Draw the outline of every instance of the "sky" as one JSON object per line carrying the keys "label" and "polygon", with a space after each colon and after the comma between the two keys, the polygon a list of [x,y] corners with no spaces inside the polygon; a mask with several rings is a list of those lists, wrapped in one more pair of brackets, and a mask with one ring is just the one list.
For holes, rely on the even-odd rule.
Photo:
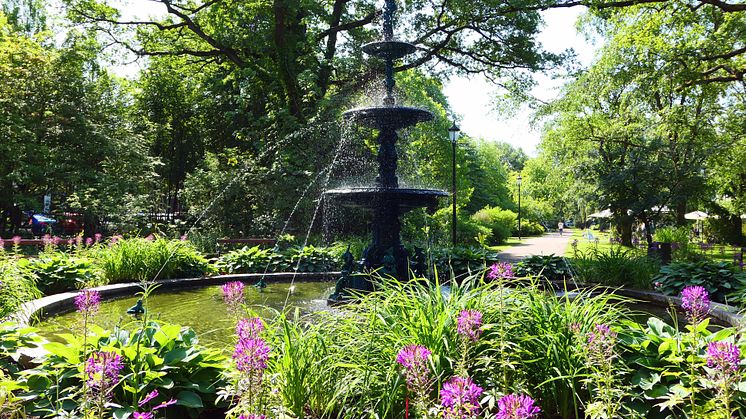
{"label": "sky", "polygon": [[[460,120],[460,128],[464,134],[489,141],[502,141],[522,149],[531,156],[536,156],[536,148],[540,140],[539,128],[530,126],[531,110],[525,105],[509,118],[495,112],[491,104],[497,90],[483,77],[479,76],[470,78],[456,77],[445,83],[444,91],[454,112]],[[558,53],[570,48],[575,51],[578,62],[583,66],[587,67],[593,59],[596,47],[575,30],[575,23],[579,15],[584,12],[585,8],[570,8],[568,9],[556,9],[543,12],[545,27],[536,40],[548,51]],[[545,74],[536,75],[537,84],[531,94],[541,100],[546,101],[557,97],[559,87],[563,84],[563,79],[553,79]]]}
{"label": "sky", "polygon": [[[462,132],[476,138],[482,138],[488,141],[503,141],[522,149],[531,156],[535,156],[540,139],[540,129],[531,126],[531,110],[525,105],[511,116],[500,115],[493,110],[492,99],[496,93],[495,89],[484,77],[479,76],[471,78],[455,77],[445,83],[444,90],[452,109],[457,116]],[[596,47],[577,32],[575,22],[585,9],[580,7],[549,10],[541,13],[546,25],[536,40],[548,51],[559,53],[572,48],[580,65],[588,66],[593,58]],[[112,4],[119,5],[125,19],[166,15],[165,6],[158,2],[143,0],[115,0]],[[549,100],[557,96],[558,89],[563,83],[563,79],[554,79],[548,75],[536,74],[537,84],[530,94],[541,100]],[[144,59],[121,67],[114,70],[121,76],[134,77],[144,63]]]}

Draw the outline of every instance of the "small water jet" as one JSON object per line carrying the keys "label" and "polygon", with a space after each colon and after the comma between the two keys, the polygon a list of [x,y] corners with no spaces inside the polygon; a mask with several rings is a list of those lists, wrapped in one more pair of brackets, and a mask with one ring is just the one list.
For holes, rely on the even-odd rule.
{"label": "small water jet", "polygon": [[[400,188],[396,173],[398,158],[396,147],[397,131],[433,119],[433,114],[427,110],[411,107],[397,106],[393,93],[395,82],[393,75],[393,62],[415,52],[415,45],[393,39],[394,14],[396,10],[395,0],[386,0],[383,15],[383,28],[384,40],[366,44],[361,48],[368,54],[385,60],[385,81],[386,95],[381,106],[362,107],[346,111],[343,116],[349,122],[377,130],[378,154],[378,174],[373,185],[332,189],[324,192],[325,197],[347,207],[361,207],[371,211],[372,241],[364,251],[359,266],[359,271],[374,271],[403,280],[408,279],[413,266],[410,262],[410,256],[401,241],[400,234],[401,226],[399,218],[404,212],[417,208],[436,208],[437,198],[447,196],[445,191],[432,189]],[[336,304],[344,301],[352,291],[372,291],[373,285],[365,275],[354,275],[350,261],[346,260],[342,276],[338,282],[334,293],[329,297],[328,304]]]}

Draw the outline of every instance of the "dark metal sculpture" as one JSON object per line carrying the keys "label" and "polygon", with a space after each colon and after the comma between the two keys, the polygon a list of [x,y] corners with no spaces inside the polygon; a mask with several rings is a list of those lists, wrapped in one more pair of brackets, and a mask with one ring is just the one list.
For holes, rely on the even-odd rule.
{"label": "dark metal sculpture", "polygon": [[[379,164],[374,186],[333,189],[325,192],[326,197],[346,206],[359,206],[372,211],[372,241],[364,252],[361,265],[363,271],[378,271],[402,279],[408,279],[410,270],[408,253],[400,239],[400,215],[408,210],[425,207],[434,208],[437,204],[437,198],[448,195],[442,190],[400,188],[396,173],[398,160],[396,145],[398,138],[396,131],[419,123],[432,120],[432,113],[424,109],[397,106],[393,93],[395,82],[393,75],[393,62],[415,52],[416,46],[393,39],[393,29],[396,4],[394,0],[386,0],[383,16],[383,26],[384,40],[364,45],[362,51],[385,60],[385,79],[386,95],[381,106],[353,109],[344,113],[344,117],[354,123],[378,130],[377,140],[379,144],[377,159]],[[338,287],[369,291],[374,288],[369,280],[362,275],[352,275],[344,284],[338,283]],[[335,292],[333,297],[345,295],[343,291]],[[330,297],[330,303],[336,303],[335,299]]]}
{"label": "dark metal sculpture", "polygon": [[128,314],[137,316],[138,315],[144,314],[145,310],[144,311],[143,303],[142,299],[138,299],[135,305],[129,308],[126,312]]}

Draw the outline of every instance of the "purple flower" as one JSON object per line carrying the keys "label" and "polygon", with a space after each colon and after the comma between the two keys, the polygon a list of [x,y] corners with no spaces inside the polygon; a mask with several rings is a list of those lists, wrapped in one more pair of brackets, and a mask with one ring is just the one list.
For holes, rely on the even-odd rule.
{"label": "purple flower", "polygon": [[403,366],[405,370],[405,378],[407,386],[410,391],[424,392],[428,389],[430,381],[429,375],[430,373],[427,360],[431,353],[425,346],[412,344],[402,348],[397,355],[396,362]]}
{"label": "purple flower", "polygon": [[475,310],[462,310],[459,315],[457,321],[457,333],[465,337],[474,341],[478,340],[482,332],[480,328],[482,324],[482,312]]}
{"label": "purple flower", "polygon": [[223,295],[224,299],[228,304],[232,305],[236,305],[243,301],[244,295],[243,297],[244,284],[239,281],[225,283],[222,287]]}
{"label": "purple flower", "polygon": [[500,398],[498,401],[498,413],[495,417],[495,419],[529,419],[537,417],[540,411],[539,407],[534,405],[535,401],[531,397],[524,395],[509,394]]}
{"label": "purple flower", "polygon": [[738,370],[740,361],[740,352],[738,347],[734,344],[726,342],[719,341],[709,343],[706,355],[708,367],[717,369],[722,372],[730,371],[735,372]]}
{"label": "purple flower", "polygon": [[682,306],[686,312],[691,323],[697,323],[703,320],[705,316],[709,313],[710,307],[709,293],[703,286],[688,286],[683,289],[681,294],[682,302]]}
{"label": "purple flower", "polygon": [[154,414],[150,412],[134,412],[132,418],[133,419],[154,419]]}
{"label": "purple flower", "polygon": [[234,351],[233,358],[236,363],[236,368],[240,371],[245,373],[260,372],[266,369],[269,355],[270,349],[264,340],[260,338],[251,338],[247,339],[239,339]]}
{"label": "purple flower", "polygon": [[612,331],[608,325],[602,324],[597,324],[594,331],[593,331],[588,334],[587,345],[587,350],[591,356],[607,359],[613,356],[613,351],[615,339],[617,335],[616,332]]}
{"label": "purple flower", "polygon": [[85,238],[85,245],[87,246],[91,246],[94,242],[93,238],[89,237]]}
{"label": "purple flower", "polygon": [[94,235],[94,239],[96,243],[100,242],[103,236],[101,233],[95,233]]}
{"label": "purple flower", "polygon": [[55,246],[57,246],[61,244],[63,240],[59,237],[57,236],[53,236],[52,239],[52,244]]}
{"label": "purple flower", "polygon": [[440,394],[441,400],[441,404],[445,409],[445,418],[454,419],[470,418],[476,416],[480,407],[479,398],[483,391],[483,389],[475,384],[469,377],[462,377],[454,376],[443,384]]}
{"label": "purple flower", "polygon": [[255,317],[247,319],[245,318],[238,321],[236,328],[236,333],[239,339],[239,340],[246,339],[258,338],[260,333],[264,330],[264,326],[260,318]]}
{"label": "purple flower", "polygon": [[71,238],[67,240],[67,244],[70,246],[71,246],[76,242]]}
{"label": "purple flower", "polygon": [[187,234],[184,234],[180,236],[180,240],[183,241],[187,241],[188,237]]}
{"label": "purple flower", "polygon": [[123,236],[121,235],[115,235],[110,238],[110,245],[116,244],[119,241],[123,239]]}
{"label": "purple flower", "polygon": [[115,386],[118,380],[119,374],[123,367],[120,355],[113,352],[93,352],[86,362],[85,367],[85,372],[87,377],[87,384],[92,388],[105,394]]}
{"label": "purple flower", "polygon": [[149,234],[149,235],[145,237],[145,240],[151,242],[155,240],[155,236],[153,234]]}
{"label": "purple flower", "polygon": [[494,279],[514,277],[513,276],[512,264],[505,262],[499,262],[501,263],[496,263],[491,266],[487,276],[490,279]]}
{"label": "purple flower", "polygon": [[74,300],[78,312],[85,313],[91,313],[97,311],[101,301],[101,296],[99,292],[94,290],[81,290],[76,296]]}
{"label": "purple flower", "polygon": [[153,391],[147,394],[145,398],[138,403],[138,407],[141,407],[152,400],[152,399],[156,398],[159,394],[157,390],[153,390]]}
{"label": "purple flower", "polygon": [[84,239],[80,236],[76,236],[74,239],[75,244],[78,246],[80,246],[82,244],[83,240]]}
{"label": "purple flower", "polygon": [[52,241],[51,236],[52,235],[46,234],[42,237],[42,242],[45,247],[48,246],[52,245]]}
{"label": "purple flower", "polygon": [[2,251],[5,245],[5,241],[0,237],[0,251]]}
{"label": "purple flower", "polygon": [[12,240],[12,243],[16,246],[20,245],[22,238],[21,237],[16,235],[17,236],[13,236],[11,240]]}
{"label": "purple flower", "polygon": [[170,399],[170,400],[164,402],[156,406],[152,409],[153,411],[173,405],[177,403],[178,402],[174,399]]}

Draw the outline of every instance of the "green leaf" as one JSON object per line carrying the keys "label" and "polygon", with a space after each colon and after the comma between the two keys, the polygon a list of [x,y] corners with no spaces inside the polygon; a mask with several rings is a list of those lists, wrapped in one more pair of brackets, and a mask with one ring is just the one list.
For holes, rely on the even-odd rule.
{"label": "green leaf", "polygon": [[177,394],[177,405],[180,405],[191,408],[199,408],[203,407],[202,399],[196,393],[189,391],[182,391]]}

